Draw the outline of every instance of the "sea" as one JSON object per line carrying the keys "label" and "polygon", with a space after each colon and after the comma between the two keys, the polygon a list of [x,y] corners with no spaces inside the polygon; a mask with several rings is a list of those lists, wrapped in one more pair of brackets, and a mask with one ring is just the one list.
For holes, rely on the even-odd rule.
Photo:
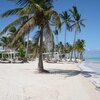
{"label": "sea", "polygon": [[96,89],[100,91],[100,51],[86,51],[84,54],[85,61],[83,61],[81,65],[80,64],[81,69],[87,73],[89,74],[85,75],[83,75],[87,78],[95,85]]}
{"label": "sea", "polygon": [[85,61],[83,62],[84,66],[85,67],[86,67],[92,71],[93,71],[100,74],[100,51],[86,51],[84,54]]}

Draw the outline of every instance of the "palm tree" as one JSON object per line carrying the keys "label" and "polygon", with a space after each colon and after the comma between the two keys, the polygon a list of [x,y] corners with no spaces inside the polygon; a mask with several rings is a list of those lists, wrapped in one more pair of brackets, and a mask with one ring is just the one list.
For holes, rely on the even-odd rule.
{"label": "palm tree", "polygon": [[72,56],[73,46],[67,42],[66,45],[66,52],[69,53],[70,61],[72,61]]}
{"label": "palm tree", "polygon": [[65,50],[65,48],[62,42],[61,41],[58,45],[58,49],[60,53],[64,54]]}
{"label": "palm tree", "polygon": [[73,23],[72,27],[75,28],[74,39],[73,44],[73,48],[75,60],[75,62],[77,62],[76,59],[75,47],[76,39],[76,35],[79,30],[80,33],[81,29],[81,26],[85,26],[83,23],[83,21],[85,20],[81,19],[81,16],[78,12],[77,7],[73,6],[72,9],[68,10],[71,12],[73,19],[74,20],[70,22],[74,22]]}
{"label": "palm tree", "polygon": [[62,24],[65,24],[66,28],[65,29],[65,43],[64,41],[65,45],[65,49],[66,47],[66,33],[67,29],[69,32],[71,29],[70,25],[71,19],[71,18],[67,11],[63,11],[65,12],[61,12],[63,13],[61,14],[60,15],[63,21]]}
{"label": "palm tree", "polygon": [[83,60],[83,53],[85,50],[84,46],[85,48],[85,41],[83,40],[78,39],[76,42],[76,49],[79,54],[79,59]]}
{"label": "palm tree", "polygon": [[25,45],[26,43],[25,48],[25,55],[24,62],[27,62],[28,53],[29,43],[29,33],[25,36],[27,37],[27,41],[25,41]]}
{"label": "palm tree", "polygon": [[[17,41],[15,41],[14,45],[11,45],[13,46],[7,45],[11,48],[12,48],[16,50],[21,49],[19,48],[24,48],[24,36],[20,37],[19,37]],[[17,30],[15,26],[11,27],[8,31],[8,35],[7,33],[9,39],[9,43],[8,44],[11,42],[12,42],[12,41],[16,35],[16,32]]]}
{"label": "palm tree", "polygon": [[19,26],[17,30],[16,35],[12,42],[12,45],[17,39],[17,38],[25,34],[30,33],[30,31],[31,31],[36,27],[38,27],[38,29],[40,32],[40,40],[39,57],[38,68],[38,72],[49,72],[45,70],[44,70],[42,58],[42,50],[43,38],[44,30],[48,30],[47,31],[48,34],[52,34],[52,32],[50,26],[50,21],[51,19],[54,23],[56,27],[58,27],[60,23],[60,19],[58,13],[56,11],[52,10],[53,4],[52,6],[53,0],[14,0],[16,1],[11,0],[9,0],[14,2],[20,6],[21,6],[20,8],[16,8],[8,11],[3,14],[2,13],[2,17],[6,17],[10,15],[18,15],[19,17],[18,19],[14,21],[6,27],[5,28],[1,33],[2,34],[6,31],[11,27],[14,25]]}
{"label": "palm tree", "polygon": [[1,36],[0,46],[4,47],[3,48],[3,50],[6,49],[7,46],[9,42],[9,38],[4,36],[2,38]]}
{"label": "palm tree", "polygon": [[[28,44],[29,44],[29,34],[25,34],[27,38],[27,42],[25,42],[26,43],[26,51],[25,52],[24,62],[27,62],[27,56],[28,56]],[[12,38],[14,38],[16,31],[18,30],[16,28],[15,26],[11,27],[11,29],[9,29],[9,31],[10,33],[8,33],[10,35],[10,40],[12,40]],[[21,38],[20,41],[19,41],[20,43],[17,43],[17,46],[18,46],[18,44],[21,44],[19,46],[21,46],[22,44],[24,45],[24,38],[25,36],[23,36],[23,39]],[[16,45],[14,47],[16,47]],[[21,39],[22,39],[22,40]],[[18,47],[17,48],[18,48]]]}
{"label": "palm tree", "polygon": [[28,45],[28,54],[29,54],[33,53],[33,44],[32,40],[29,40]]}
{"label": "palm tree", "polygon": [[[39,42],[40,38],[40,31],[37,31],[34,36],[33,39],[33,48],[32,46],[33,50],[32,49],[33,56],[34,58],[38,57],[39,53],[39,44],[40,40]],[[43,44],[42,53],[43,51],[43,53],[47,51],[46,45],[44,41]],[[29,44],[29,46],[30,46],[30,45]]]}

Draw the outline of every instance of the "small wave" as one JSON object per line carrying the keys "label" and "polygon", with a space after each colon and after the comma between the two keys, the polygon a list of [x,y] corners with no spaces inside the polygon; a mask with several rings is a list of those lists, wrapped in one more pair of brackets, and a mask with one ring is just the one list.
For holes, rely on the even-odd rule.
{"label": "small wave", "polygon": [[85,71],[96,72],[92,69],[91,69],[86,61],[85,60],[82,64],[81,62],[80,68]]}

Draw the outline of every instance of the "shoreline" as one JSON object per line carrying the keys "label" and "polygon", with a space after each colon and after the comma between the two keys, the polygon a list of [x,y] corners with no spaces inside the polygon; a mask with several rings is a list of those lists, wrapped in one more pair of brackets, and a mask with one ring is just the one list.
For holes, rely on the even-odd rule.
{"label": "shoreline", "polygon": [[33,62],[22,64],[0,64],[0,100],[80,100],[81,97],[81,100],[99,100],[100,96],[100,92],[95,89],[94,85],[90,82],[83,76],[78,66],[80,64],[70,63],[48,63],[44,62],[44,68],[50,71],[52,73],[48,74],[43,74],[33,72],[36,70],[37,66],[37,61],[33,61]]}
{"label": "shoreline", "polygon": [[[88,75],[86,76],[82,75],[85,77],[94,85],[99,92],[100,92],[100,73],[96,72],[96,70],[94,70],[90,67],[88,67],[88,63],[85,62],[87,61],[83,62],[78,66],[80,67],[82,71],[87,71],[88,73]],[[87,65],[86,66],[86,64],[87,64]]]}

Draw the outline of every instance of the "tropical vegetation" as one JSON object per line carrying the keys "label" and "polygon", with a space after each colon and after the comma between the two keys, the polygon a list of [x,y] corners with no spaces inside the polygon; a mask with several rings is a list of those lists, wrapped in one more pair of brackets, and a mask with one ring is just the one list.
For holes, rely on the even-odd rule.
{"label": "tropical vegetation", "polygon": [[49,72],[45,70],[44,70],[42,58],[42,54],[43,40],[43,36],[44,32],[47,32],[48,34],[52,34],[52,32],[50,27],[50,23],[51,19],[52,21],[56,27],[56,28],[59,27],[60,21],[60,19],[58,13],[52,9],[53,5],[53,0],[40,0],[42,1],[38,0],[12,0],[10,1],[14,2],[20,6],[21,7],[9,10],[3,14],[2,13],[2,17],[7,17],[13,15],[17,15],[18,17],[18,19],[14,20],[14,21],[4,28],[4,29],[1,33],[1,34],[5,33],[8,29],[15,25],[16,26],[18,26],[18,28],[16,32],[15,31],[16,35],[11,44],[13,44],[18,38],[19,37],[20,37],[26,34],[30,34],[28,33],[33,30],[36,27],[38,27],[38,29],[40,32],[40,37],[39,35],[40,40],[38,41],[40,41],[39,52],[39,56],[38,71],[41,72]]}
{"label": "tropical vegetation", "polygon": [[[17,16],[15,20],[5,27],[0,33],[1,37],[2,35],[0,44],[1,45],[4,47],[9,47],[9,48],[17,50],[19,52],[22,59],[27,58],[28,58],[28,54],[33,54],[34,57],[38,57],[39,58],[38,65],[38,72],[43,73],[43,72],[47,73],[50,71],[45,70],[43,65],[42,54],[44,52],[52,52],[56,51],[61,53],[64,54],[68,53],[70,57],[70,61],[72,61],[73,54],[74,52],[75,63],[77,58],[83,59],[83,53],[85,50],[85,41],[76,38],[76,34],[81,31],[81,26],[85,26],[83,23],[83,21],[85,20],[81,19],[81,15],[78,12],[77,7],[73,6],[69,11],[65,11],[60,14],[59,14],[54,10],[53,9],[53,0],[11,0],[9,1],[13,2],[19,6],[19,9],[18,7],[13,9],[11,9],[2,14],[1,17],[4,18],[9,16],[16,15]],[[62,29],[63,23],[65,26],[65,34],[64,45],[62,41],[58,41],[59,29]],[[66,39],[66,32],[67,30],[71,32],[74,30],[74,37],[73,44],[69,43]],[[35,29],[37,29],[36,33],[33,33],[35,37],[31,38],[32,40],[29,39],[29,33],[33,31]],[[6,37],[2,36],[6,33],[10,33]],[[52,23],[53,25],[55,30],[53,31],[51,27]],[[54,37],[55,35],[56,37],[56,42],[55,44]],[[52,43],[51,44],[48,48],[48,42]],[[27,37],[27,41],[25,41],[25,37]],[[51,45],[51,49],[50,50],[48,49]],[[47,40],[50,39],[50,41]],[[45,37],[45,42],[44,40]],[[76,55],[77,52],[77,57]]]}

